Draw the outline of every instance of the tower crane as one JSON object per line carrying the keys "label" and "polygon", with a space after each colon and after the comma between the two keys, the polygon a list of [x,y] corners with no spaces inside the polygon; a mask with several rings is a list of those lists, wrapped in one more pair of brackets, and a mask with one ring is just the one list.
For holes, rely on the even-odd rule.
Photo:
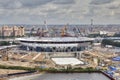
{"label": "tower crane", "polygon": [[29,37],[33,35],[34,27],[30,30],[30,34]]}
{"label": "tower crane", "polygon": [[73,31],[76,37],[78,36],[78,33],[76,27],[75,28],[74,26]]}
{"label": "tower crane", "polygon": [[67,26],[65,26],[62,28],[61,35],[63,37],[67,36]]}
{"label": "tower crane", "polygon": [[40,28],[38,28],[36,34],[36,36],[39,36],[40,34]]}

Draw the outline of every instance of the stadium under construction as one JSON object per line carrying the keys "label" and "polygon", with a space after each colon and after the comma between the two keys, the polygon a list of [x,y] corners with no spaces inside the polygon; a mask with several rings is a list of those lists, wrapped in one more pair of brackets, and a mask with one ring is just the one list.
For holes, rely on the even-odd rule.
{"label": "stadium under construction", "polygon": [[[43,29],[38,29],[37,31],[37,35],[39,36],[35,37],[31,36],[22,38],[18,38],[15,40],[19,41],[20,45],[20,50],[28,51],[33,52],[44,53],[46,56],[46,58],[58,58],[60,59],[59,60],[57,59],[59,61],[61,60],[60,58],[64,59],[65,58],[76,58],[80,59],[82,52],[82,51],[87,50],[92,48],[92,44],[94,40],[95,39],[91,38],[83,37],[80,32],[78,28],[74,28],[73,30],[74,34],[71,35],[69,32],[69,29],[68,31],[67,26],[63,27],[60,31],[53,29],[48,31],[47,25],[45,30]],[[31,29],[31,33],[29,34],[34,34],[32,33],[33,29]],[[56,60],[56,59],[52,59],[53,61]],[[75,59],[71,59],[72,61]],[[54,62],[58,63],[56,61]],[[82,62],[77,62],[80,63]],[[72,63],[67,63],[70,64]]]}

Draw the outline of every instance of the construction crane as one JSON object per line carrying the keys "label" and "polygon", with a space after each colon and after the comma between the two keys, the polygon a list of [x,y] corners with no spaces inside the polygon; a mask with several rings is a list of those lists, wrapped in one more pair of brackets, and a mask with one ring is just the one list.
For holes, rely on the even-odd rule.
{"label": "construction crane", "polygon": [[39,36],[40,34],[40,28],[38,28],[36,34],[36,36]]}
{"label": "construction crane", "polygon": [[77,26],[79,37],[81,34],[81,33],[78,27]]}
{"label": "construction crane", "polygon": [[79,36],[83,36],[83,35],[78,27],[77,27],[79,34]]}
{"label": "construction crane", "polygon": [[45,35],[49,32],[43,28],[42,27],[40,31],[39,29],[39,37],[44,37],[48,35]]}
{"label": "construction crane", "polygon": [[61,31],[61,36],[63,37],[67,36],[67,26],[64,26]]}
{"label": "construction crane", "polygon": [[50,36],[53,37],[57,36],[57,29],[54,27],[53,26],[50,30]]}
{"label": "construction crane", "polygon": [[78,33],[76,28],[74,26],[73,31],[76,37],[78,36]]}
{"label": "construction crane", "polygon": [[34,28],[33,27],[30,31],[30,33],[29,37],[33,35]]}
{"label": "construction crane", "polygon": [[74,32],[76,37],[80,36],[84,36],[83,35],[78,27],[74,27],[73,29],[73,33]]}
{"label": "construction crane", "polygon": [[47,23],[48,22],[44,21],[44,24],[47,31],[48,31]]}
{"label": "construction crane", "polygon": [[44,32],[44,35],[45,33],[47,37],[51,36],[49,34],[47,23],[48,22],[44,21],[45,29],[43,32]]}
{"label": "construction crane", "polygon": [[44,32],[43,34],[44,31],[43,27],[42,29],[41,27],[40,37],[44,37]]}
{"label": "construction crane", "polygon": [[90,30],[91,33],[93,30],[93,19],[91,19],[91,23],[90,26],[91,26],[89,30]]}

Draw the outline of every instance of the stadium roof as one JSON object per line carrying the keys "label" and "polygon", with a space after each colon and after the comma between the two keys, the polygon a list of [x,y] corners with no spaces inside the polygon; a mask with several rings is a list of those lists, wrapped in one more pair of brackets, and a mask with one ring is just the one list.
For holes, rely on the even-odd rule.
{"label": "stadium roof", "polygon": [[93,41],[94,39],[93,38],[81,37],[40,37],[42,38],[36,37],[26,37],[24,38],[16,38],[16,40],[23,41],[38,41],[47,42],[45,41],[50,42],[65,42],[78,41]]}

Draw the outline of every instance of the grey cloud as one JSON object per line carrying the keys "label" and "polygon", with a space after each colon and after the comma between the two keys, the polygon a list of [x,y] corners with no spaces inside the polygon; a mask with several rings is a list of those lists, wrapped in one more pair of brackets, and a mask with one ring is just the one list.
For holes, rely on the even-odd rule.
{"label": "grey cloud", "polygon": [[56,0],[52,2],[55,4],[74,4],[76,2],[73,0]]}
{"label": "grey cloud", "polygon": [[29,7],[34,7],[38,6],[43,5],[52,1],[54,0],[18,0],[24,5],[22,6]]}
{"label": "grey cloud", "polygon": [[[4,1],[0,0],[0,8],[6,9],[6,8],[9,9],[9,8],[13,8],[14,7],[15,0],[13,0],[13,2],[10,1],[10,0],[4,0]],[[17,7],[15,6],[15,7]]]}
{"label": "grey cloud", "polygon": [[48,3],[53,2],[55,4],[72,4],[76,2],[73,0],[0,0],[0,8],[7,9],[13,9],[26,8],[34,8],[39,6],[44,5]]}
{"label": "grey cloud", "polygon": [[42,5],[46,4],[54,0],[11,0],[13,1],[9,0],[0,0],[0,8],[6,9],[10,9],[23,8],[32,8]]}
{"label": "grey cloud", "polygon": [[107,17],[106,18],[108,17],[113,19],[114,20],[120,19],[120,12],[114,12],[114,15],[107,14],[103,16]]}
{"label": "grey cloud", "polygon": [[[104,20],[115,23],[115,20],[119,22],[120,16],[119,17],[120,11],[119,13],[120,9],[119,7],[120,5],[118,4],[120,1],[118,0],[83,0],[0,0],[0,15],[1,23],[36,23],[43,23],[43,22],[47,15],[48,23],[61,23],[72,22],[79,23],[79,20],[81,20],[81,22],[87,23],[88,19],[94,18],[98,21],[95,22],[98,22]],[[112,18],[111,21],[108,19],[111,18]],[[114,13],[110,13],[113,11],[114,11]],[[107,4],[108,3],[110,4]],[[80,18],[81,17],[83,18]]]}
{"label": "grey cloud", "polygon": [[50,13],[48,14],[53,13],[54,13],[58,11],[59,10],[53,9],[55,10],[43,10],[40,12],[45,13]]}
{"label": "grey cloud", "polygon": [[109,9],[119,9],[120,7],[120,5],[116,6],[117,5],[113,5],[113,6],[106,7]]}
{"label": "grey cloud", "polygon": [[90,4],[97,5],[110,3],[114,0],[92,0],[90,3]]}
{"label": "grey cloud", "polygon": [[90,6],[88,7],[88,11],[85,15],[84,13],[84,16],[91,17],[95,16],[96,14],[95,15],[95,10],[97,10],[99,8],[94,6]]}

